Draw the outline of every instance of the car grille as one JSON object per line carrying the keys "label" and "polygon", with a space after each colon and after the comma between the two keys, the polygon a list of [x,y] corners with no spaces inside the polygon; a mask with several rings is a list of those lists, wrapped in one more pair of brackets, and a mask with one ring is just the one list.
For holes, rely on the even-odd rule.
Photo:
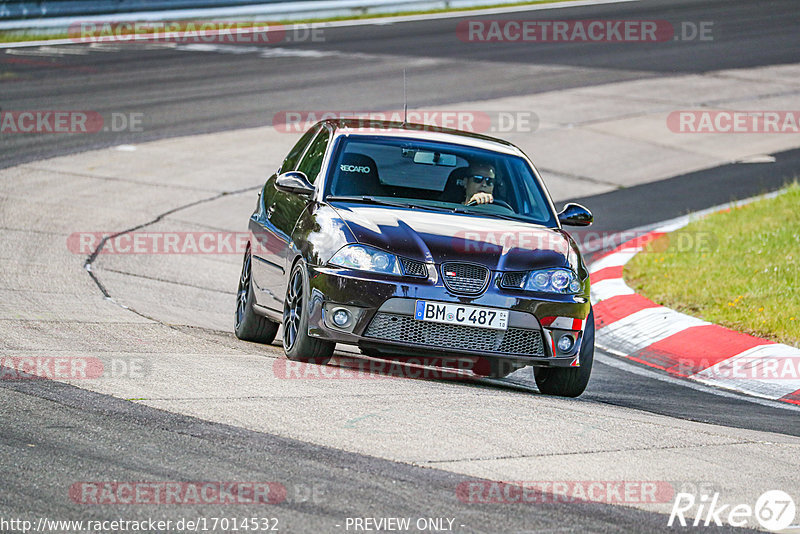
{"label": "car grille", "polygon": [[503,275],[501,282],[501,287],[508,288],[517,289],[521,289],[523,286],[527,272],[508,272]]}
{"label": "car grille", "polygon": [[511,327],[504,331],[477,327],[420,321],[410,316],[379,312],[373,318],[363,336],[414,345],[477,351],[540,357],[545,356],[540,330],[516,328]]}
{"label": "car grille", "polygon": [[441,267],[444,283],[447,288],[455,293],[468,294],[472,295],[481,293],[485,288],[489,273],[487,268],[479,265],[459,263],[444,263]]}
{"label": "car grille", "polygon": [[421,277],[427,278],[429,276],[427,267],[425,263],[405,258],[400,259],[402,265],[403,273],[408,276]]}

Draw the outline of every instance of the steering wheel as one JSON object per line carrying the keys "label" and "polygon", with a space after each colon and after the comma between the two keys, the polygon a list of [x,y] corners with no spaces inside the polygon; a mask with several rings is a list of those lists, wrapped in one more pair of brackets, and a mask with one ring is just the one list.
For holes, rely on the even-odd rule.
{"label": "steering wheel", "polygon": [[[507,202],[495,198],[491,203],[494,204],[507,208],[508,210],[513,212],[514,210]],[[475,201],[472,201],[468,203],[467,202],[466,206],[474,206],[479,204]]]}

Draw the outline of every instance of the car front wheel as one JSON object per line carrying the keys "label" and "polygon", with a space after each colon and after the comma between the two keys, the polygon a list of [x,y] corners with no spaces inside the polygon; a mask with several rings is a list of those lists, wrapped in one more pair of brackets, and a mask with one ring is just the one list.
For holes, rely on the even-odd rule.
{"label": "car front wheel", "polygon": [[283,346],[287,359],[309,363],[326,364],[331,357],[336,344],[313,338],[308,335],[308,319],[309,285],[307,272],[303,261],[298,261],[291,272],[284,302],[283,327]]}
{"label": "car front wheel", "polygon": [[589,381],[593,362],[595,330],[593,310],[590,310],[580,349],[580,367],[569,367],[565,368],[557,367],[544,368],[534,367],[534,373],[535,381],[540,392],[544,394],[568,397],[577,397],[583,393]]}

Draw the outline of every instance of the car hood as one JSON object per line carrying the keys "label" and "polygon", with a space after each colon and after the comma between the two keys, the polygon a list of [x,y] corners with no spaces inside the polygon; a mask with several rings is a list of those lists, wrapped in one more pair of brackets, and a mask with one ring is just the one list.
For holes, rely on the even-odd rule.
{"label": "car hood", "polygon": [[426,210],[337,202],[331,204],[352,232],[357,241],[405,257],[438,264],[449,261],[457,261],[481,264],[493,270],[518,271],[550,267],[569,267],[577,271],[580,267],[577,246],[566,232],[537,225],[480,215],[472,215]]}

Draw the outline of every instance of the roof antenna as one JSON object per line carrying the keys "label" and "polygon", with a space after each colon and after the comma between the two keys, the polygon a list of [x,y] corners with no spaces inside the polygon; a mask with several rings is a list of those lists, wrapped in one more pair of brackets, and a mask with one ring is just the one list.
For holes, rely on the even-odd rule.
{"label": "roof antenna", "polygon": [[404,93],[404,109],[403,126],[405,126],[407,122],[407,103],[406,80],[406,68],[404,68],[403,71],[403,79],[404,85],[403,83]]}

